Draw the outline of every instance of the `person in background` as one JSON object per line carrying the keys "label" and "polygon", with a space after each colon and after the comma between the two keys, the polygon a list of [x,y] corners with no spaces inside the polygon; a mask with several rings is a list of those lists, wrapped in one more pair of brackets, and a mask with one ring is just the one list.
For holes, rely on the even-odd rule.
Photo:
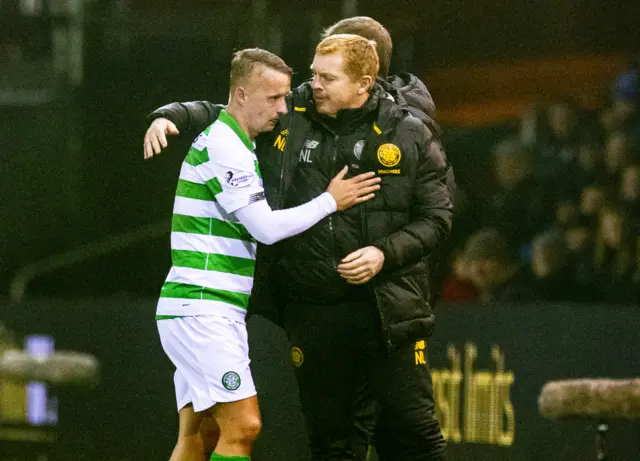
{"label": "person in background", "polygon": [[533,287],[541,300],[550,302],[571,301],[577,301],[582,300],[582,295],[573,278],[568,261],[568,253],[566,249],[562,232],[549,231],[535,237],[532,243],[532,257],[531,270],[534,276]]}
{"label": "person in background", "polygon": [[624,209],[620,205],[609,204],[601,210],[596,236],[594,250],[594,270],[599,290],[598,298],[605,303],[618,304],[623,304],[631,302],[635,299],[636,295],[633,291],[632,277],[635,272],[636,235],[631,227]]}
{"label": "person in background", "polygon": [[640,229],[640,163],[627,166],[622,173],[620,187],[620,198],[622,206],[624,207],[636,230]]}
{"label": "person in background", "polygon": [[612,97],[612,103],[610,107],[601,113],[601,123],[608,132],[612,132],[620,130],[630,135],[636,144],[640,141],[640,93],[639,89],[640,85],[640,66],[638,58],[632,60],[628,68],[617,77],[613,88]]}
{"label": "person in background", "polygon": [[456,249],[453,254],[451,266],[451,270],[448,276],[444,281],[441,294],[441,300],[446,303],[470,303],[475,302],[478,298],[478,292],[471,280],[470,271],[470,264],[466,259],[462,249]]}
{"label": "person in background", "polygon": [[559,230],[564,230],[572,224],[577,221],[580,215],[580,209],[575,199],[569,197],[559,199],[556,203],[554,211],[555,221],[552,228]]}
{"label": "person in background", "polygon": [[594,137],[587,137],[581,139],[578,149],[576,161],[574,167],[566,179],[570,183],[571,192],[578,194],[585,187],[592,184],[600,184],[604,183],[606,176],[603,171],[602,167],[603,157],[603,146],[601,142]]}
{"label": "person in background", "polygon": [[578,115],[574,105],[567,102],[557,102],[549,106],[546,113],[547,117],[548,134],[545,139],[540,140],[538,147],[538,158],[536,164],[536,175],[543,181],[551,184],[555,187],[564,187],[563,180],[569,176],[578,151]]}
{"label": "person in background", "polygon": [[621,130],[610,134],[605,144],[604,157],[604,170],[606,177],[607,184],[618,184],[623,169],[631,163],[632,159],[632,147],[629,135]]}
{"label": "person in background", "polygon": [[499,230],[515,253],[527,252],[526,248],[535,234],[543,230],[549,221],[547,214],[547,206],[544,187],[533,175],[533,161],[532,154],[516,139],[509,139],[501,142],[494,148],[494,175],[496,182],[496,189],[488,198],[483,219],[484,226],[491,226]]}
{"label": "person in background", "polygon": [[605,197],[606,188],[603,186],[593,184],[585,187],[582,191],[580,197],[580,213],[590,224],[593,229],[597,224],[599,214],[606,202]]}
{"label": "person in background", "polygon": [[537,297],[531,286],[531,278],[523,266],[514,259],[506,239],[495,229],[486,228],[478,231],[469,238],[464,250],[464,257],[469,263],[469,273],[471,281],[479,292],[479,299],[483,304],[500,303],[523,303],[535,301]]}

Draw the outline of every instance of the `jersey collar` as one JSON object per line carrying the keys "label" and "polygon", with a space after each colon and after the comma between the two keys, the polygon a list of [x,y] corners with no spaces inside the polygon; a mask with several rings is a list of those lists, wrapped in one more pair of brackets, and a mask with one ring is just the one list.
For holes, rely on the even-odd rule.
{"label": "jersey collar", "polygon": [[249,150],[254,151],[255,147],[254,143],[246,133],[240,126],[238,122],[225,110],[223,109],[220,114],[218,119],[223,123],[230,127],[236,134]]}

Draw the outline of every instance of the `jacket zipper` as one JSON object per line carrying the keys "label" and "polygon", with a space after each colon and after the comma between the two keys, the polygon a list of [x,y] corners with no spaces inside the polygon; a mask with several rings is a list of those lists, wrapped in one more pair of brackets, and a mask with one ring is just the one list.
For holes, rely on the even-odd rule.
{"label": "jacket zipper", "polygon": [[377,309],[380,317],[382,329],[385,337],[384,339],[386,347],[388,352],[391,352],[393,345],[391,340],[389,328],[388,327],[383,313],[380,307],[380,303],[376,289],[372,286],[371,291],[373,292]]}
{"label": "jacket zipper", "polygon": [[[374,300],[380,318],[381,324],[385,338],[385,343],[388,351],[391,351],[392,344],[388,327],[386,323],[384,315],[381,308],[376,289],[375,285],[372,283],[370,287],[375,299]],[[362,233],[364,237],[364,242],[360,242],[362,247],[369,245],[369,241],[366,223],[366,203],[360,204],[361,210],[361,221]]]}
{"label": "jacket zipper", "polygon": [[[384,336],[385,344],[388,352],[391,352],[393,345],[391,340],[390,333],[384,314],[382,310],[377,291],[374,282],[370,286],[375,299],[376,307],[378,311]],[[365,237],[365,246],[370,244],[369,240],[366,217],[366,202],[361,205],[361,220],[362,232]],[[363,152],[366,152],[368,146],[365,144]]]}
{"label": "jacket zipper", "polygon": [[283,194],[284,186],[284,171],[285,167],[284,160],[284,154],[281,163],[280,182],[278,194],[282,203],[280,203],[279,207],[280,209],[284,208],[284,192]]}
{"label": "jacket zipper", "polygon": [[[333,263],[334,269],[337,269],[338,263],[336,257],[336,250],[335,237],[333,225],[333,213],[329,217],[329,226],[331,234],[333,241]],[[334,135],[334,145],[332,161],[331,169],[332,175],[335,175],[335,165],[337,157],[337,149],[339,137],[338,135]]]}

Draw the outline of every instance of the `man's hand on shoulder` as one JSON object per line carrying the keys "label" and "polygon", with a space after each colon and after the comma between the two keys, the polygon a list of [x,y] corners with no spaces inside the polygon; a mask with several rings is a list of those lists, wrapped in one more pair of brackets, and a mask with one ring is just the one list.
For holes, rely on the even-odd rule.
{"label": "man's hand on shoulder", "polygon": [[162,149],[168,147],[166,135],[178,135],[179,131],[173,122],[165,118],[158,118],[153,121],[146,132],[144,139],[144,158],[149,159],[161,153]]}
{"label": "man's hand on shoulder", "polygon": [[346,256],[338,267],[338,271],[347,282],[353,284],[363,284],[367,282],[380,272],[384,264],[385,257],[383,252],[374,246],[369,246],[360,249]]}

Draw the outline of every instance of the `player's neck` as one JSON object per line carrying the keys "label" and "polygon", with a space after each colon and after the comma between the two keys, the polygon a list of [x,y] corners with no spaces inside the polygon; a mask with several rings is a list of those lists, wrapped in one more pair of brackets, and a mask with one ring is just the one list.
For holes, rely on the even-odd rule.
{"label": "player's neck", "polygon": [[225,111],[234,118],[245,133],[249,136],[252,141],[254,141],[257,134],[250,131],[248,121],[241,108],[236,105],[233,101],[230,101]]}

